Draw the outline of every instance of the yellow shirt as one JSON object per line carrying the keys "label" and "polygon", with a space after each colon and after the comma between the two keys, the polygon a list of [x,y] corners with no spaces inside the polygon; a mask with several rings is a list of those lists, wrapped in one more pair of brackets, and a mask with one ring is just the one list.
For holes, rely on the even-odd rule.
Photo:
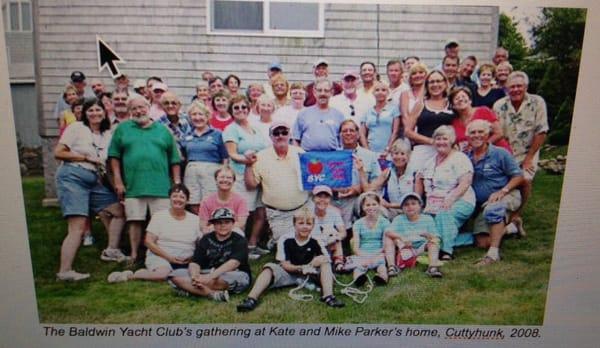
{"label": "yellow shirt", "polygon": [[299,154],[304,153],[304,150],[296,146],[290,145],[286,157],[282,159],[278,157],[272,146],[262,150],[257,155],[257,161],[253,168],[255,177],[258,182],[262,184],[262,199],[265,204],[274,208],[284,210],[294,209],[306,202],[308,198],[308,193],[300,189],[300,177]]}
{"label": "yellow shirt", "polygon": [[63,118],[66,126],[70,125],[71,124],[77,120],[75,116],[72,112],[71,110],[65,110],[63,113]]}

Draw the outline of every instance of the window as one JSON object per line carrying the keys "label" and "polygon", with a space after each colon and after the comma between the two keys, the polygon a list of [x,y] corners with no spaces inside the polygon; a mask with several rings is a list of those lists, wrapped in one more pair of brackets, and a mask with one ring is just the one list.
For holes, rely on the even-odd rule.
{"label": "window", "polygon": [[2,5],[2,13],[5,25],[5,31],[23,31],[27,32],[32,31],[31,9],[31,5],[30,1],[11,1]]}
{"label": "window", "polygon": [[207,0],[207,25],[209,34],[238,35],[293,36],[306,37],[324,37],[324,12],[323,3],[313,2],[298,2],[279,0],[267,0],[263,1],[249,0]]}

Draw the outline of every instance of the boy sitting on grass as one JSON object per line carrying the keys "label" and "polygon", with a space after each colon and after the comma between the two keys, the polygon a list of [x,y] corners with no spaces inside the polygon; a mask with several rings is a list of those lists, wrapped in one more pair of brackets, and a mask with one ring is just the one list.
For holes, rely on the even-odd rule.
{"label": "boy sitting on grass", "polygon": [[195,250],[187,270],[183,269],[177,270],[172,273],[171,281],[178,289],[178,293],[182,295],[206,296],[214,300],[227,302],[229,298],[228,290],[237,293],[244,291],[249,286],[251,278],[250,269],[248,262],[248,248],[246,239],[233,231],[235,219],[233,212],[227,208],[220,208],[214,211],[209,221],[214,227],[214,231],[204,236],[196,242]]}
{"label": "boy sitting on grass", "polygon": [[417,255],[421,255],[424,251],[428,250],[429,265],[425,273],[431,277],[438,278],[444,276],[439,268],[441,264],[438,258],[440,246],[440,240],[434,220],[430,215],[425,214],[421,214],[423,203],[421,197],[413,191],[404,195],[400,201],[401,207],[403,214],[398,215],[389,226],[386,230],[384,246],[386,261],[388,265],[388,276],[396,276],[400,271],[395,264],[396,246],[399,253],[404,248],[413,248]]}
{"label": "boy sitting on grass", "polygon": [[255,309],[258,304],[258,297],[268,288],[278,288],[298,285],[298,281],[303,281],[308,275],[316,283],[320,283],[322,290],[322,301],[330,307],[343,307],[344,303],[333,295],[333,275],[327,251],[314,239],[310,237],[315,218],[312,212],[307,207],[296,212],[293,218],[295,233],[282,236],[278,242],[276,259],[280,264],[270,263],[265,264],[247,298],[237,306],[238,312],[246,312]]}

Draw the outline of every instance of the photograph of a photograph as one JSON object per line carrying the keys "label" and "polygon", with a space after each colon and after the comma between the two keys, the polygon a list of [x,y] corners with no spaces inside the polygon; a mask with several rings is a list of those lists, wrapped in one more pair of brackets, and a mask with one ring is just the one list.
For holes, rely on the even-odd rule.
{"label": "photograph of a photograph", "polygon": [[587,16],[586,8],[423,4],[216,0],[172,0],[164,1],[2,0],[2,14],[35,293],[40,324],[300,324],[543,325]]}

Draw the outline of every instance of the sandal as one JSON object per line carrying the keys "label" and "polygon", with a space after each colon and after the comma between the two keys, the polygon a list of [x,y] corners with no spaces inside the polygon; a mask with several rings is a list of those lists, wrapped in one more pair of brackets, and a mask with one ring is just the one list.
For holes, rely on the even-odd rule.
{"label": "sandal", "polygon": [[366,283],[368,279],[366,273],[364,273],[360,275],[355,279],[354,283],[357,287],[361,287],[362,286]]}
{"label": "sandal", "polygon": [[429,276],[433,278],[442,278],[443,276],[442,272],[441,272],[437,266],[432,266],[428,267],[425,273]]}
{"label": "sandal", "polygon": [[339,308],[344,307],[345,305],[342,301],[338,299],[333,295],[330,295],[324,298],[321,298],[321,301],[325,302],[326,305],[330,307]]}
{"label": "sandal", "polygon": [[453,254],[442,251],[440,251],[439,256],[439,260],[446,261],[450,261],[454,259]]}
{"label": "sandal", "polygon": [[397,276],[400,272],[400,270],[397,266],[393,265],[392,265],[388,267],[388,276],[391,277]]}

